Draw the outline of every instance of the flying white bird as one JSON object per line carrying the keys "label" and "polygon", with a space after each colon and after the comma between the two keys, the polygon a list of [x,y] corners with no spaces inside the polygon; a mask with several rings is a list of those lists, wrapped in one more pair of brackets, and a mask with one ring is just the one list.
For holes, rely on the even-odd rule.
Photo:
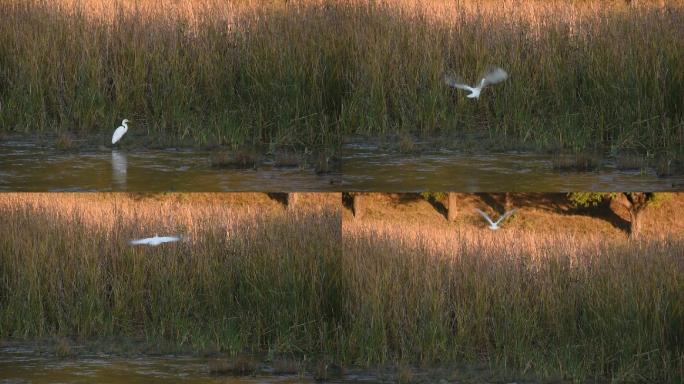
{"label": "flying white bird", "polygon": [[476,209],[484,219],[486,219],[489,224],[490,224],[488,228],[492,230],[496,230],[500,228],[499,225],[501,222],[511,215],[517,210],[515,209],[505,212],[495,223],[486,213],[479,209]]}
{"label": "flying white bird", "polygon": [[155,237],[139,239],[130,241],[130,245],[146,245],[157,246],[163,243],[169,242],[173,242],[181,240],[181,237],[174,236],[160,237],[156,234]]}
{"label": "flying white bird", "polygon": [[485,86],[502,82],[508,78],[507,72],[502,69],[497,67],[486,73],[481,80],[478,86],[470,86],[462,82],[452,75],[448,74],[444,74],[444,82],[451,87],[464,90],[471,92],[471,93],[465,97],[478,99],[482,90]]}
{"label": "flying white bird", "polygon": [[126,123],[130,122],[126,119],[122,120],[122,125],[117,128],[114,132],[112,138],[112,144],[114,144],[119,141],[126,132],[127,132],[128,128],[128,124]]}

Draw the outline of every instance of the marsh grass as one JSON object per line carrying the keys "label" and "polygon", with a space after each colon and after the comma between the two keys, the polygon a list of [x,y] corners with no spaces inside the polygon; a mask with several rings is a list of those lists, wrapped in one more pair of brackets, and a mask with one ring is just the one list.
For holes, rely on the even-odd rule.
{"label": "marsh grass", "polygon": [[[331,294],[340,292],[326,274],[339,259],[340,239],[339,211],[325,205],[320,208],[292,210],[259,208],[253,205],[235,209],[219,200],[214,202],[202,200],[187,203],[143,197],[138,202],[119,195],[81,197],[57,194],[35,195],[0,195],[0,227],[4,229],[0,241],[0,338],[32,339],[56,335],[84,340],[111,337],[127,337],[153,343],[173,342],[181,351],[185,346],[200,351],[208,349],[237,354],[251,350],[291,353],[323,350],[329,346],[321,343],[334,337],[340,305]],[[135,247],[128,244],[130,239],[156,234],[183,234],[185,241],[157,247]]]}
{"label": "marsh grass", "polygon": [[679,382],[683,366],[684,276],[683,244],[681,237],[638,243],[608,241],[602,236],[557,234],[540,236],[528,231],[509,230],[496,233],[466,229],[423,227],[418,225],[347,220],[343,223],[345,278],[349,287],[348,312],[353,315],[346,328],[346,354],[371,361],[397,360],[415,364],[456,361],[478,363],[504,370],[504,377],[530,375],[536,379],[555,379]]}
{"label": "marsh grass", "polygon": [[[640,151],[682,150],[684,131],[684,31],[684,7],[681,0],[628,6],[621,1],[399,1],[395,2],[306,0],[285,2],[275,1],[74,1],[2,0],[0,31],[0,131],[28,133],[68,130],[86,137],[99,132],[102,142],[123,117],[132,118],[131,133],[168,142],[234,146],[266,145],[301,148],[335,148],[346,135],[385,136],[404,132],[421,135],[481,132],[498,145],[585,150],[610,147]],[[443,86],[442,74],[452,70],[473,81],[490,65],[501,65],[512,75],[508,82],[486,90],[481,100],[474,102]]]}
{"label": "marsh grass", "polygon": [[[318,377],[335,377],[347,366],[400,366],[398,377],[408,380],[423,367],[479,367],[468,375],[507,378],[681,382],[684,365],[684,245],[681,235],[646,236],[642,242],[588,233],[523,230],[511,225],[495,233],[470,225],[433,226],[377,220],[340,219],[339,204],[319,202],[308,209],[284,209],[276,203],[250,203],[250,197],[227,199],[210,195],[32,194],[2,194],[0,202],[0,339],[70,338],[84,340],[103,337],[132,339],[154,344],[170,343],[178,349],[231,354],[235,359],[217,360],[214,371],[231,371],[241,355],[287,356],[303,364]],[[156,232],[185,234],[187,241],[154,248],[129,247],[127,240]]]}

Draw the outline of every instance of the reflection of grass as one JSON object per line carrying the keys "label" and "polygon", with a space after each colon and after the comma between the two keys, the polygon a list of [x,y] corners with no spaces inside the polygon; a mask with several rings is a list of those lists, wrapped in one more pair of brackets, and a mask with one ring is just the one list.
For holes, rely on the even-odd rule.
{"label": "reflection of grass", "polygon": [[73,139],[70,135],[65,133],[61,133],[56,139],[55,143],[55,147],[60,150],[68,150],[73,148],[74,147],[74,143]]}
{"label": "reflection of grass", "polygon": [[346,339],[349,350],[370,360],[403,359],[423,361],[458,361],[487,362],[494,367],[505,367],[538,378],[571,378],[582,380],[592,377],[615,378],[620,381],[649,380],[659,382],[680,380],[684,361],[684,267],[681,257],[684,247],[683,239],[632,244],[589,235],[536,235],[530,232],[511,230],[495,233],[465,229],[422,227],[407,223],[389,223],[346,220],[343,227],[345,278],[350,287],[347,306],[354,315],[348,326]]}
{"label": "reflection of grass", "polygon": [[[11,0],[0,3],[3,21],[0,25],[0,129],[22,132],[70,130],[88,136],[95,132],[108,135],[123,117],[134,118],[130,134],[144,133],[150,143],[171,142],[234,146],[265,144],[303,149],[338,146],[343,135],[423,134],[484,132],[500,146],[508,143],[580,150],[610,145],[614,148],[657,151],[667,147],[681,152],[684,45],[680,26],[684,21],[682,1],[669,1],[666,10],[650,3],[630,8],[621,1],[552,2],[528,0],[523,2],[430,0],[416,6],[414,1],[379,2],[353,1],[262,1],[224,2],[201,0],[188,2],[160,1],[83,1],[76,12],[71,0],[47,2]],[[502,65],[512,74],[509,81],[486,91],[477,103],[445,88],[440,76],[447,70],[454,70],[471,80],[489,65]]]}
{"label": "reflection of grass", "polygon": [[56,339],[54,348],[56,356],[63,358],[71,356],[73,352],[69,343],[66,339],[60,337]]}
{"label": "reflection of grass", "polygon": [[232,375],[237,376],[253,374],[257,372],[259,363],[256,359],[241,355],[234,359],[228,359],[214,360],[209,362],[208,366],[210,373],[218,375]]}
{"label": "reflection of grass", "polygon": [[588,153],[578,153],[576,154],[558,154],[553,157],[552,162],[552,166],[554,170],[563,171],[570,171],[585,172],[594,171],[599,168],[601,161],[600,155]]}
{"label": "reflection of grass", "polygon": [[212,153],[210,157],[210,165],[215,168],[240,169],[256,169],[260,163],[260,159],[258,154],[252,152],[242,151],[238,151],[233,153],[219,152]]}
{"label": "reflection of grass", "polygon": [[[275,352],[323,351],[336,326],[341,303],[335,296],[339,291],[338,282],[327,275],[339,261],[340,237],[340,215],[327,198],[308,195],[316,204],[301,203],[298,209],[285,210],[262,195],[255,194],[255,203],[240,204],[240,198],[184,195],[184,202],[171,195],[132,199],[126,196],[97,194],[93,195],[19,195],[0,195],[0,338],[42,337],[60,335],[82,339],[117,337],[142,338],[153,343],[174,342],[180,350],[190,345],[195,350],[243,351],[268,349]],[[143,236],[183,233],[188,241],[151,248],[129,246],[127,240]]]}

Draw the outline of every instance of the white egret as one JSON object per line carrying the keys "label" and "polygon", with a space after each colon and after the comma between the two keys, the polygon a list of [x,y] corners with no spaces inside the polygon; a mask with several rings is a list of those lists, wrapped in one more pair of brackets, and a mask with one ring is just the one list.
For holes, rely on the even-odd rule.
{"label": "white egret", "polygon": [[486,213],[479,209],[475,210],[478,211],[482,217],[486,219],[489,224],[490,224],[488,228],[492,230],[497,230],[500,228],[499,224],[508,217],[513,214],[516,210],[517,209],[514,209],[510,211],[505,212],[497,221],[493,221]]}
{"label": "white egret", "polygon": [[181,240],[181,237],[175,236],[171,236],[161,237],[155,234],[155,237],[139,239],[137,240],[131,240],[130,243],[132,245],[146,245],[157,246],[163,243],[170,242],[175,242]]}
{"label": "white egret", "polygon": [[482,90],[485,86],[502,82],[508,78],[507,72],[502,69],[497,67],[487,72],[483,77],[478,86],[469,86],[452,75],[448,74],[444,74],[444,82],[451,87],[464,90],[471,92],[471,93],[465,97],[478,99]]}
{"label": "white egret", "polygon": [[112,138],[112,144],[114,144],[119,141],[122,137],[127,131],[128,129],[128,124],[126,123],[130,122],[126,119],[122,119],[122,125],[117,128],[114,132]]}

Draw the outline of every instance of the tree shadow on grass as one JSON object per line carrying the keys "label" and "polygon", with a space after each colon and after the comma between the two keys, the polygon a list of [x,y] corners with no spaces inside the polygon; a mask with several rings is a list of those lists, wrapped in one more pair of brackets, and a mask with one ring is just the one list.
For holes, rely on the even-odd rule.
{"label": "tree shadow on grass", "polygon": [[424,200],[430,204],[438,213],[446,219],[448,219],[448,209],[442,202],[438,200],[434,194],[430,194],[426,196],[422,194],[418,193],[399,193],[392,197],[395,205],[406,204],[417,201]]}
{"label": "tree shadow on grass", "polygon": [[346,192],[342,192],[342,206],[352,212],[352,214],[355,214],[353,206],[354,195],[352,193]]}
{"label": "tree shadow on grass", "polygon": [[506,196],[502,193],[478,193],[477,196],[482,203],[487,205],[499,214],[503,214],[507,209],[528,207],[564,216],[576,215],[589,217],[604,220],[611,224],[615,228],[629,234],[631,223],[620,216],[611,208],[610,201],[607,199],[595,207],[574,207],[566,193],[515,193],[509,194],[508,199],[509,206],[506,208]]}
{"label": "tree shadow on grass", "polygon": [[433,208],[434,209],[447,220],[448,220],[448,207],[447,207],[440,201],[436,199],[434,195],[429,195],[426,200]]}
{"label": "tree shadow on grass", "polygon": [[286,193],[267,193],[267,196],[271,199],[279,203],[284,207],[287,207],[288,203],[288,194]]}
{"label": "tree shadow on grass", "polygon": [[606,199],[594,207],[573,207],[562,213],[566,215],[577,215],[600,219],[608,222],[615,228],[629,235],[631,226],[630,221],[623,218],[614,211],[611,207],[610,200]]}

